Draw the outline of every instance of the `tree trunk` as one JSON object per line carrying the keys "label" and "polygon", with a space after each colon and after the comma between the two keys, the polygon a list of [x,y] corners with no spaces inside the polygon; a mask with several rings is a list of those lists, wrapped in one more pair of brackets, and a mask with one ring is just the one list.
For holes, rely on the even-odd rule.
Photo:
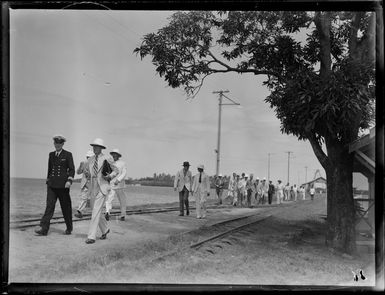
{"label": "tree trunk", "polygon": [[355,236],[355,214],[352,183],[353,161],[353,155],[349,154],[347,148],[338,143],[331,144],[329,141],[328,150],[328,157],[332,165],[330,165],[326,168],[327,184],[327,221],[328,227],[326,237],[326,243],[328,246],[340,251],[347,253],[352,253],[356,251]]}

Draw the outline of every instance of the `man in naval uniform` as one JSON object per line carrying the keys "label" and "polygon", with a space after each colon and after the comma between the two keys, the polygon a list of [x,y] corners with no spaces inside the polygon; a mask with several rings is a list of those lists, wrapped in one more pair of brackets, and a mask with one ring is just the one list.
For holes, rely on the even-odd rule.
{"label": "man in naval uniform", "polygon": [[72,153],[63,149],[63,145],[66,140],[63,135],[56,135],[53,137],[55,150],[49,154],[47,180],[46,179],[47,189],[47,199],[45,212],[40,222],[40,228],[35,230],[36,234],[42,236],[46,236],[48,233],[50,225],[50,221],[54,213],[56,202],[58,198],[59,200],[66,227],[64,234],[70,235],[73,229],[72,222],[72,208],[70,194],[70,187],[73,181],[75,170]]}

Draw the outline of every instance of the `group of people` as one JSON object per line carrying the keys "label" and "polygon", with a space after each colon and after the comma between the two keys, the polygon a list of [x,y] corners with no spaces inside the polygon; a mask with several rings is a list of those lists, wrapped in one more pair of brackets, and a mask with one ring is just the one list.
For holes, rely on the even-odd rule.
{"label": "group of people", "polygon": [[[102,139],[97,138],[90,144],[94,150],[86,152],[86,160],[81,162],[77,170],[77,174],[82,174],[80,186],[80,202],[74,217],[81,218],[89,200],[92,213],[86,243],[90,244],[95,243],[98,226],[102,234],[99,239],[105,239],[110,231],[107,221],[109,221],[114,197],[118,197],[120,205],[120,220],[125,221],[126,211],[125,178],[127,171],[125,163],[120,159],[122,155],[118,149],[113,149],[108,156],[101,151],[106,148]],[[72,220],[72,207],[70,195],[70,188],[74,180],[75,170],[72,153],[63,149],[66,138],[61,135],[54,135],[53,140],[55,151],[49,153],[47,179],[47,198],[45,212],[40,222],[40,227],[34,231],[41,236],[47,236],[54,212],[56,203],[58,198],[66,225],[65,235],[70,235],[73,229]],[[305,188],[288,185],[284,186],[280,179],[275,186],[271,182],[267,183],[266,178],[253,180],[253,174],[248,175],[244,173],[238,175],[234,172],[228,184],[228,197],[232,197],[232,206],[246,206],[251,207],[252,203],[257,204],[272,204],[272,197],[276,194],[277,204],[281,204],[283,200],[287,201],[292,200],[297,201],[297,197],[305,199]],[[184,161],[182,169],[177,172],[174,181],[174,190],[179,192],[179,216],[190,215],[188,194],[195,196],[196,214],[197,219],[206,218],[206,204],[207,198],[210,194],[210,178],[204,171],[204,164],[197,165],[197,173],[193,176],[189,169],[190,165],[188,161]],[[222,204],[223,194],[225,187],[224,177],[219,173],[214,182],[219,205]],[[314,199],[315,190],[313,186],[310,190],[311,199]],[[105,207],[104,217],[102,212]]]}
{"label": "group of people", "polygon": [[[126,198],[124,188],[125,184],[126,168],[125,164],[120,158],[122,156],[118,149],[114,149],[109,154],[103,154],[101,150],[106,149],[103,139],[97,138],[91,144],[93,151],[88,151],[86,155],[86,160],[80,163],[77,173],[82,174],[80,197],[80,203],[77,209],[76,217],[82,218],[84,210],[89,199],[90,205],[92,211],[88,234],[85,243],[90,244],[95,243],[96,239],[97,228],[99,228],[102,234],[100,240],[106,239],[110,230],[106,224],[110,217],[110,212],[115,194],[119,198],[121,213],[120,220],[125,220],[126,210]],[[63,149],[66,138],[61,135],[55,135],[53,138],[55,150],[49,154],[47,180],[47,199],[45,212],[40,222],[40,228],[35,230],[36,234],[43,236],[47,236],[50,225],[50,221],[53,216],[57,199],[59,200],[66,226],[64,234],[70,235],[73,229],[72,220],[72,207],[70,195],[70,188],[74,180],[75,170],[72,153]],[[106,212],[103,217],[102,211],[105,206]]]}
{"label": "group of people", "polygon": [[[267,183],[266,177],[261,180],[257,177],[254,181],[253,174],[248,175],[244,173],[240,175],[234,172],[230,178],[228,185],[228,191],[227,196],[232,198],[232,206],[244,206],[251,207],[252,203],[257,204],[272,204],[273,198],[276,195],[276,203],[280,204],[284,201],[297,201],[298,198],[306,199],[305,186],[297,187],[295,184],[291,187],[288,182],[285,186],[280,179],[275,186],[270,179]],[[224,186],[223,176],[219,174],[216,180],[217,195],[221,203]],[[313,186],[310,190],[311,199],[314,199],[315,190]]]}
{"label": "group of people", "polygon": [[179,192],[179,206],[180,212],[179,216],[184,216],[184,212],[186,211],[186,215],[190,215],[189,208],[189,199],[188,199],[190,191],[192,196],[195,196],[196,214],[196,218],[200,219],[206,217],[206,204],[207,198],[210,194],[210,180],[208,175],[204,171],[204,165],[201,164],[197,166],[197,172],[193,177],[191,172],[189,169],[190,165],[188,161],[183,162],[183,169],[179,170],[176,174],[174,181],[174,190]]}

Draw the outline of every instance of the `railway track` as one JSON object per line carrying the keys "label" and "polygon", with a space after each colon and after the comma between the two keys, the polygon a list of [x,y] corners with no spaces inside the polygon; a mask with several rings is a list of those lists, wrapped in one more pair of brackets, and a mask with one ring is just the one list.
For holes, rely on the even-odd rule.
{"label": "railway track", "polygon": [[214,254],[216,253],[218,249],[223,249],[227,245],[231,245],[235,244],[238,240],[242,240],[248,237],[254,233],[259,229],[257,225],[261,222],[273,216],[269,214],[255,214],[225,221],[210,226],[209,229],[210,233],[204,237],[201,238],[201,240],[189,246],[191,247],[189,248]]}
{"label": "railway track", "polygon": [[[174,206],[172,207],[146,208],[138,209],[132,209],[126,210],[126,215],[146,214],[163,213],[168,212],[179,211],[179,206]],[[41,218],[29,218],[17,220],[11,220],[9,225],[11,229],[19,229],[32,227],[39,226]],[[60,224],[65,222],[63,216],[54,216],[51,220],[51,224]],[[84,220],[91,220],[91,212],[83,213],[83,218],[80,219],[75,217],[73,218],[73,222],[76,222]],[[208,205],[206,209],[214,209],[227,207],[232,208],[232,205]],[[254,207],[259,207],[272,208],[278,205],[273,204],[271,205],[258,205]],[[120,215],[120,211],[111,211],[111,217]],[[190,205],[191,210],[196,208]],[[286,204],[282,206],[289,206]]]}
{"label": "railway track", "polygon": [[[163,213],[168,212],[179,211],[179,206],[173,207],[149,208],[142,209],[138,209],[126,210],[126,215],[146,214]],[[19,229],[37,226],[40,224],[41,217],[39,218],[31,218],[16,220],[10,220],[10,229]],[[63,216],[54,216],[51,220],[50,224],[60,224],[65,222]],[[91,220],[91,212],[83,214],[83,218],[78,218],[74,217],[72,222],[76,222],[84,220]],[[223,208],[223,206],[212,205],[207,207],[208,209]],[[111,211],[111,217],[120,215],[120,211]],[[190,206],[190,209],[195,209],[195,206]]]}
{"label": "railway track", "polygon": [[[126,215],[142,214],[161,213],[166,212],[175,211],[179,210],[179,207],[166,207],[164,208],[150,208],[144,209],[126,210]],[[15,229],[26,228],[30,227],[39,226],[41,218],[32,218],[30,219],[26,219],[16,220],[10,221],[10,228]],[[60,224],[65,222],[63,216],[54,216],[51,220],[51,224]],[[76,222],[84,220],[91,220],[91,213],[85,213],[82,218],[73,218],[73,222]],[[111,211],[110,216],[116,216],[120,215],[120,211]]]}

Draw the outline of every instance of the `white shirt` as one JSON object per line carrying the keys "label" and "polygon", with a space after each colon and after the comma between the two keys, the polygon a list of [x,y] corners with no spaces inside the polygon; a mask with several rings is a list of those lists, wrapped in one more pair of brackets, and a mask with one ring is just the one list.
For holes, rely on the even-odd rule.
{"label": "white shirt", "polygon": [[[118,188],[124,188],[125,186],[125,180],[124,182],[127,172],[125,162],[119,159],[113,163],[118,169],[119,173],[111,180],[110,185],[111,183],[111,188],[115,189]],[[118,184],[116,186],[115,183],[116,179],[118,182]]]}

